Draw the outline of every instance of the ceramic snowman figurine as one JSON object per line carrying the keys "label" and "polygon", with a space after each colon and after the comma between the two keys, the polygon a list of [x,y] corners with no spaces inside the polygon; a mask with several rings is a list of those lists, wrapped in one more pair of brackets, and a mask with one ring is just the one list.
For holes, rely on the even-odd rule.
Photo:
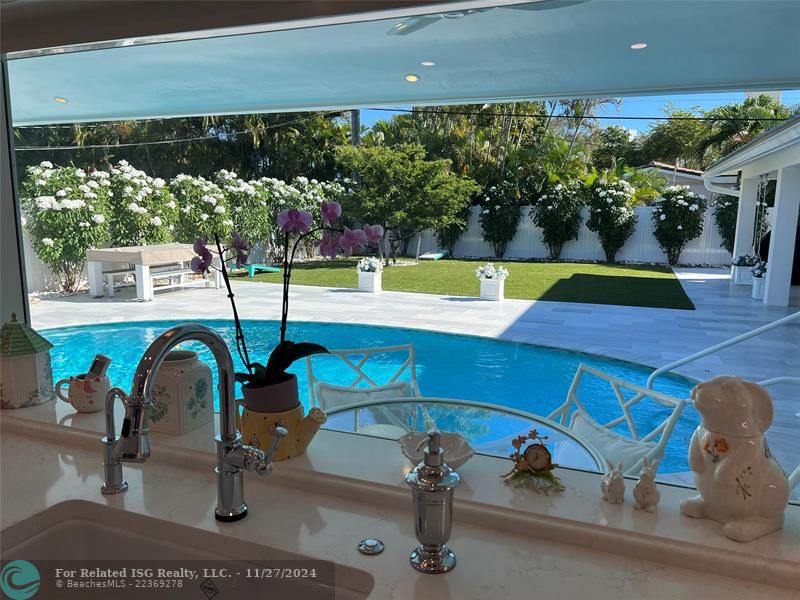
{"label": "ceramic snowman figurine", "polygon": [[710,518],[722,524],[725,535],[736,541],[747,542],[779,529],[783,526],[784,510],[788,502],[789,488],[786,476],[769,451],[765,436],[773,417],[773,406],[769,394],[759,385],[735,377],[721,376],[696,386],[691,392],[694,405],[701,415],[702,422],[693,435],[689,450],[689,466],[693,470],[699,496],[681,502],[682,514],[695,518]]}
{"label": "ceramic snowman figurine", "polygon": [[601,481],[601,489],[604,500],[612,504],[620,504],[624,503],[625,484],[622,472],[623,464],[620,462],[615,468],[614,463],[607,459],[607,463],[609,467],[609,471],[602,476]]}
{"label": "ceramic snowman figurine", "polygon": [[634,487],[633,492],[635,502],[634,509],[643,509],[649,512],[655,512],[657,504],[660,500],[660,494],[655,483],[655,477],[660,462],[659,458],[651,463],[646,457],[643,462],[643,467],[640,473],[640,477]]}

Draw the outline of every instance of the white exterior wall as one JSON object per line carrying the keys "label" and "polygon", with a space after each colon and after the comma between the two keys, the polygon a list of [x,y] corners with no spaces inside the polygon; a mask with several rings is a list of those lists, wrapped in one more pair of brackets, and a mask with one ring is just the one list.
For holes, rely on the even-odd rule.
{"label": "white exterior wall", "polygon": [[[666,258],[654,238],[651,218],[652,207],[637,207],[636,211],[639,219],[636,229],[616,258],[621,261],[666,263]],[[730,265],[731,256],[721,245],[721,238],[714,222],[712,211],[708,209],[705,214],[704,231],[700,237],[690,242],[682,255],[682,262],[688,264]],[[540,240],[540,231],[534,227],[529,216],[530,207],[523,207],[523,214],[517,234],[508,246],[505,258],[511,259],[546,258],[548,253],[546,248]],[[29,234],[23,230],[24,248],[28,287],[30,292],[58,291],[59,284],[46,265],[42,263],[31,246]],[[565,260],[605,260],[597,235],[586,228],[586,211],[578,239],[564,245],[561,258]],[[473,207],[469,227],[456,244],[456,257],[494,257],[491,246],[483,240],[478,217],[479,207]],[[424,232],[422,238],[421,253],[437,250],[438,246],[432,232]],[[257,263],[266,259],[263,249],[255,247],[252,255]],[[409,253],[416,251],[416,237],[409,244]],[[770,220],[773,209],[769,208],[766,216]]]}
{"label": "white exterior wall", "polygon": [[[636,230],[616,257],[621,261],[666,263],[666,258],[653,235],[652,207],[636,207],[636,212],[639,218]],[[703,234],[688,244],[682,255],[681,263],[689,264],[730,265],[731,255],[721,246],[722,240],[715,223],[712,211],[708,209],[705,214]],[[530,207],[526,206],[515,238],[509,243],[505,257],[511,259],[546,258],[548,253],[546,248],[540,240],[540,230],[534,226],[529,216]],[[586,227],[586,209],[584,209],[584,220],[577,239],[565,244],[561,256],[562,260],[605,260],[598,237]],[[455,249],[455,257],[490,257],[494,255],[490,245],[483,241],[478,216],[480,207],[473,207],[469,227],[457,242]],[[424,232],[420,249],[422,253],[436,250],[438,246],[433,232]],[[416,238],[409,245],[409,250],[413,252],[416,248]]]}

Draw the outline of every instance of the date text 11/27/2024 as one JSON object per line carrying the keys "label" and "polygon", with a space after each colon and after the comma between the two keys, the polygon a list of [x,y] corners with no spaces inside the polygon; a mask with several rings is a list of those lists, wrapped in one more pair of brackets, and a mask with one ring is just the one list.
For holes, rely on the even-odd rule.
{"label": "date text 11/27/2024", "polygon": [[226,568],[205,568],[196,570],[187,568],[174,569],[156,568],[129,568],[125,567],[118,569],[86,569],[55,569],[55,578],[108,578],[147,577],[197,580],[195,579],[242,577],[250,579],[287,579],[292,578],[315,579],[317,576],[315,568],[294,568],[286,567],[264,568],[246,568],[236,571]]}

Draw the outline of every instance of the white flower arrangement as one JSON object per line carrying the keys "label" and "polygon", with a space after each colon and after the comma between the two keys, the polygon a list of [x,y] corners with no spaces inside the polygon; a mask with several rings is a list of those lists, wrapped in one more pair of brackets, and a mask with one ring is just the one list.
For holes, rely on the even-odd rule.
{"label": "white flower arrangement", "polygon": [[753,278],[760,279],[766,277],[767,267],[767,263],[763,262],[758,262],[752,267],[751,271]]}
{"label": "white flower arrangement", "polygon": [[757,265],[759,261],[755,256],[744,254],[746,255],[740,255],[736,257],[732,260],[732,266],[741,267],[753,267]]}
{"label": "white flower arrangement", "polygon": [[383,269],[383,265],[382,261],[374,257],[364,257],[358,262],[357,266],[357,270],[360,272],[380,273]]}
{"label": "white flower arrangement", "polygon": [[490,262],[476,269],[476,277],[480,279],[491,279],[500,281],[504,281],[509,276],[509,272],[505,267],[501,266],[495,267],[493,263]]}

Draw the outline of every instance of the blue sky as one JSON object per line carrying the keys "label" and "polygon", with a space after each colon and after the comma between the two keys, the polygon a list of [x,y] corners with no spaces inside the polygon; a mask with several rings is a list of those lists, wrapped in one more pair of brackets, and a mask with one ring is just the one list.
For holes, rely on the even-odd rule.
{"label": "blue sky", "polygon": [[[618,125],[644,133],[653,121],[647,120],[634,120],[616,119],[612,117],[629,116],[650,117],[663,115],[663,107],[670,101],[679,108],[688,109],[696,107],[707,110],[720,105],[743,101],[745,97],[744,92],[724,92],[722,93],[698,93],[675,95],[624,97],[619,110],[612,106],[604,109],[599,115],[613,118],[601,120],[602,125]],[[389,120],[395,113],[366,109],[362,111],[362,125],[371,126],[377,120]],[[800,90],[783,91],[781,99],[784,104],[793,105],[800,104]],[[409,106],[398,106],[397,108],[409,109]]]}

